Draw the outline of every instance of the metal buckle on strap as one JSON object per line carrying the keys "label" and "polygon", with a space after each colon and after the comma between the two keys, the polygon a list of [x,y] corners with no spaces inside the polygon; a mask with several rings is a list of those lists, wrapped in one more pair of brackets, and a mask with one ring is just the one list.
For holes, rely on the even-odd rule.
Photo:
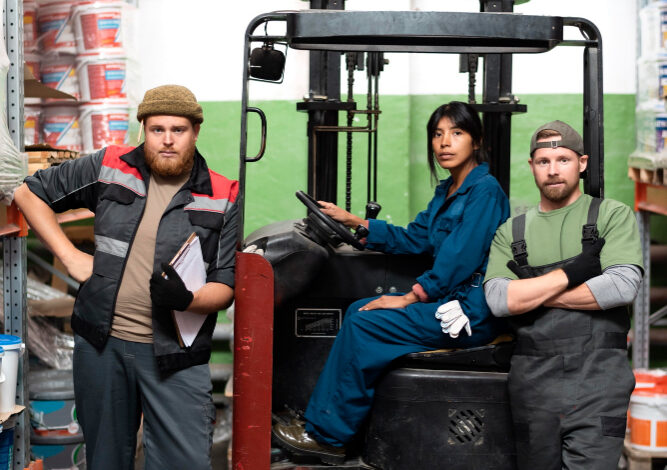
{"label": "metal buckle on strap", "polygon": [[527,246],[525,240],[521,240],[519,241],[513,242],[511,243],[511,247],[512,253],[515,258],[519,256],[526,255],[527,253]]}

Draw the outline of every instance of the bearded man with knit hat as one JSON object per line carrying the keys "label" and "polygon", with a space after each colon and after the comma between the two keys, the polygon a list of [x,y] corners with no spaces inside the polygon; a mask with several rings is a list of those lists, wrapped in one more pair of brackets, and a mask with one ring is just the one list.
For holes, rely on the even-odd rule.
{"label": "bearded man with knit hat", "polygon": [[[136,148],[109,146],[95,153],[33,174],[15,191],[15,200],[34,232],[66,268],[70,276],[81,283],[70,322],[75,333],[74,382],[77,415],[84,434],[88,469],[96,470],[133,468],[137,432],[143,414],[145,468],[209,469],[215,411],[209,368],[212,335],[218,310],[228,307],[233,299],[235,250],[236,246],[238,183],[210,170],[195,146],[203,119],[202,109],[191,91],[179,85],[165,85],[147,91],[136,115],[145,132],[145,142]],[[198,235],[206,268],[206,284],[192,293],[168,263],[193,232]],[[56,221],[55,213],[82,207],[95,213],[95,252],[92,256],[74,247]],[[181,347],[171,312],[186,311],[206,316],[202,326],[190,347]]]}

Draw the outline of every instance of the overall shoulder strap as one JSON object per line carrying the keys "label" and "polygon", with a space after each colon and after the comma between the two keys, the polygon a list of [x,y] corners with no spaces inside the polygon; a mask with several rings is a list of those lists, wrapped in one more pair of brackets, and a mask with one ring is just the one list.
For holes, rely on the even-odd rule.
{"label": "overall shoulder strap", "polygon": [[513,240],[511,244],[511,248],[514,260],[516,261],[519,266],[527,265],[527,247],[525,241],[525,221],[526,215],[522,214],[512,219],[512,236]]}
{"label": "overall shoulder strap", "polygon": [[599,210],[602,200],[601,198],[592,198],[588,211],[587,222],[582,228],[582,242],[597,239],[599,235],[597,228],[597,221]]}

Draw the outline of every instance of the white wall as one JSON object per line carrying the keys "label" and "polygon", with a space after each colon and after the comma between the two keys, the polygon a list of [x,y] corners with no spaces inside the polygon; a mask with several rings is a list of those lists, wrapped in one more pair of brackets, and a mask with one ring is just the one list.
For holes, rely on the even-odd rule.
{"label": "white wall", "polygon": [[[243,44],[246,27],[255,16],[269,11],[306,9],[309,2],[297,0],[252,0],[244,2],[223,2],[219,0],[139,0],[137,16],[138,53],[141,64],[141,86],[143,90],[165,83],[178,83],[190,87],[201,101],[235,101],[240,99],[242,90]],[[546,15],[583,17],[593,22],[600,29],[603,40],[604,92],[609,93],[635,93],[636,17],[636,0],[533,0],[515,7],[515,12],[530,15]],[[389,62],[381,78],[381,93],[398,94],[467,93],[467,75],[458,73],[458,55],[426,55],[388,54]],[[581,47],[558,47],[546,54],[514,55],[513,90],[515,94],[528,93],[581,93],[582,60]],[[251,94],[252,99],[299,99],[307,93],[307,52],[290,50],[287,57],[285,84],[279,85],[252,83]],[[478,11],[478,0],[346,0],[346,10],[367,10]],[[582,39],[576,28],[566,28],[566,39]],[[356,80],[360,93],[366,89],[362,74]],[[481,92],[481,73],[476,91]]]}

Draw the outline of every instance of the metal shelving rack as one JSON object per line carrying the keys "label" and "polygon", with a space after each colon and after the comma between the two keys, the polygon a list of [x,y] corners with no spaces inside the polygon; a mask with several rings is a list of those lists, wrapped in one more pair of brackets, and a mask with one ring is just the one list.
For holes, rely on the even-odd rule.
{"label": "metal shelving rack", "polygon": [[667,186],[661,186],[635,181],[635,208],[641,242],[645,268],[645,275],[634,303],[633,368],[649,368],[650,327],[667,314],[667,306],[663,306],[653,313],[650,312],[650,282],[651,276],[650,235],[650,216],[656,213],[667,217]]}
{"label": "metal shelving rack", "polygon": [[[4,308],[5,333],[20,337],[25,344],[27,341],[26,274],[26,245],[25,236],[27,232],[25,222],[14,207],[7,208],[9,225],[2,229],[3,243]],[[16,147],[23,151],[23,0],[3,0],[3,15],[4,37],[10,64],[7,80],[7,122],[11,137]],[[18,416],[14,429],[13,469],[22,470],[29,461],[30,444],[29,423],[24,412]],[[16,404],[27,404],[27,362],[25,353],[19,357],[19,372],[17,381]]]}

